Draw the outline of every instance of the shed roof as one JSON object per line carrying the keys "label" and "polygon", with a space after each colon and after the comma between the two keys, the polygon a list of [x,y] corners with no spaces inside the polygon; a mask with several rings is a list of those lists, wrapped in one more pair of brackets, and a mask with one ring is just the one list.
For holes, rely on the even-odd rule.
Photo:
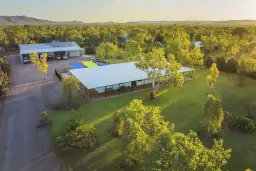
{"label": "shed roof", "polygon": [[37,53],[57,52],[58,51],[74,51],[82,49],[74,42],[53,42],[53,43],[35,44],[20,44],[20,54],[24,54]]}
{"label": "shed roof", "polygon": [[[74,76],[86,87],[90,89],[112,85],[116,84],[123,83],[140,80],[148,79],[147,75],[144,71],[137,68],[134,62],[130,62],[128,63],[114,64],[103,66],[105,67],[98,67],[88,68],[69,70],[72,74]],[[185,72],[192,71],[193,69],[185,67],[182,67],[180,71],[181,72]]]}
{"label": "shed roof", "polygon": [[202,42],[200,41],[195,41],[194,44],[196,46],[203,47]]}

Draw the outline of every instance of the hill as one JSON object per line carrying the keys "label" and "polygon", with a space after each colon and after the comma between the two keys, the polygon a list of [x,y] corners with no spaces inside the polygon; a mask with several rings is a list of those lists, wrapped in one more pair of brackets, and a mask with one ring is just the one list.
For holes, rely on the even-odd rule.
{"label": "hill", "polygon": [[83,24],[83,22],[79,21],[65,21],[59,22],[47,20],[39,19],[31,17],[23,16],[0,16],[0,24],[5,25],[21,25],[38,24]]}

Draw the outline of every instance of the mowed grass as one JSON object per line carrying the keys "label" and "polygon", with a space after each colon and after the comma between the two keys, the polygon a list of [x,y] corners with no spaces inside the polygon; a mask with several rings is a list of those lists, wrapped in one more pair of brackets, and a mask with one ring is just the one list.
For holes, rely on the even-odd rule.
{"label": "mowed grass", "polygon": [[[66,149],[64,150],[57,149],[57,155],[64,160],[64,163],[71,164],[75,166],[79,165],[88,170],[98,170],[111,171],[118,170],[118,165],[122,151],[122,143],[121,139],[113,139],[109,134],[109,130],[112,125],[112,115],[117,110],[125,107],[131,100],[135,98],[143,100],[145,105],[155,105],[160,107],[165,120],[175,124],[175,130],[180,132],[187,133],[191,130],[197,131],[199,127],[199,122],[202,117],[202,108],[207,98],[207,94],[208,88],[205,81],[208,70],[204,69],[197,69],[191,82],[187,82],[180,88],[173,88],[163,89],[158,92],[156,101],[148,101],[148,91],[135,93],[101,101],[84,104],[78,111],[73,111],[69,112],[65,111],[56,112],[52,114],[53,125],[51,131],[54,139],[62,129],[63,124],[72,116],[78,116],[84,119],[89,124],[95,124],[99,133],[99,143],[94,149],[81,151],[83,150]],[[233,116],[246,115],[245,103],[256,99],[256,80],[246,79],[245,85],[243,88],[236,85],[237,76],[233,74],[229,74],[221,73],[216,89],[212,93],[222,100],[223,106],[224,109],[229,111]],[[226,148],[232,148],[232,156],[225,169],[234,170],[244,170],[248,168],[256,169],[256,138],[255,134],[244,134],[225,130],[224,144]]]}

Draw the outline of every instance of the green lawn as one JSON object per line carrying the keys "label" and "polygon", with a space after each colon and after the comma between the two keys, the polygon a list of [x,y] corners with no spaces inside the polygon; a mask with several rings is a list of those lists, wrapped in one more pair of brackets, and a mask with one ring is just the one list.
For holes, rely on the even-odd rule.
{"label": "green lawn", "polygon": [[[193,130],[197,131],[198,127],[198,122],[201,118],[203,105],[207,98],[207,86],[205,82],[207,71],[206,69],[198,69],[194,74],[193,81],[186,82],[182,88],[172,88],[161,90],[158,94],[156,101],[148,101],[148,92],[142,92],[118,97],[102,101],[84,104],[78,111],[66,112],[56,112],[51,115],[53,121],[52,132],[53,137],[57,136],[61,129],[63,124],[72,116],[79,116],[85,119],[86,123],[94,123],[98,129],[99,133],[99,144],[95,149],[82,151],[67,149],[62,151],[58,150],[58,155],[67,163],[71,163],[74,165],[82,164],[90,170],[98,170],[111,171],[118,170],[117,168],[118,160],[121,154],[122,142],[118,139],[113,139],[109,134],[109,129],[112,123],[111,117],[115,111],[124,107],[134,98],[142,99],[146,105],[157,105],[161,107],[162,113],[166,120],[175,124],[176,131],[187,133],[189,130]],[[256,80],[246,79],[245,87],[240,87],[236,86],[236,75],[233,75],[221,73],[221,74],[217,87],[214,91],[214,94],[222,100],[224,108],[234,115],[245,115],[246,111],[244,107],[248,101],[255,100],[256,94],[255,88],[256,86]],[[256,169],[256,162],[255,158],[256,154],[256,138],[255,134],[245,134],[233,132],[226,130],[224,140],[225,148],[232,148],[232,156],[226,168],[230,170],[244,170],[248,168]]]}

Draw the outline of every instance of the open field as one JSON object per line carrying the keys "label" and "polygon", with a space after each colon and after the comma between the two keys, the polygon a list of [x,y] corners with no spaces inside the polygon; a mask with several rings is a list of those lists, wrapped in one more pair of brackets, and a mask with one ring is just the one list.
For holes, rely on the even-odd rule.
{"label": "open field", "polygon": [[[199,121],[201,118],[203,105],[207,98],[207,86],[205,81],[207,73],[207,69],[197,69],[191,82],[186,82],[182,88],[170,88],[159,91],[157,99],[154,101],[148,101],[148,92],[141,92],[96,102],[84,104],[78,111],[64,112],[59,111],[52,114],[53,125],[51,131],[53,137],[56,137],[62,129],[62,125],[72,116],[78,116],[83,118],[86,122],[95,124],[99,132],[99,141],[98,146],[91,150],[81,151],[71,149],[61,150],[57,149],[57,155],[63,159],[67,164],[78,165],[82,164],[88,170],[98,170],[111,171],[118,170],[118,162],[121,152],[122,143],[120,139],[113,139],[109,134],[109,129],[112,124],[111,117],[115,111],[124,107],[134,98],[142,99],[146,105],[156,105],[161,107],[162,113],[166,120],[175,124],[176,131],[187,133],[191,130],[197,131],[199,126]],[[221,73],[216,89],[214,90],[214,94],[222,100],[223,106],[224,109],[229,111],[233,116],[244,115],[246,114],[245,104],[251,100],[255,100],[256,94],[255,88],[256,84],[256,81],[248,78],[245,83],[245,87],[238,87],[236,84],[236,75]],[[256,152],[256,138],[255,134],[244,134],[225,130],[224,144],[226,148],[232,148],[232,156],[226,168],[230,170],[244,170],[248,168],[256,169],[256,162],[255,158]]]}

